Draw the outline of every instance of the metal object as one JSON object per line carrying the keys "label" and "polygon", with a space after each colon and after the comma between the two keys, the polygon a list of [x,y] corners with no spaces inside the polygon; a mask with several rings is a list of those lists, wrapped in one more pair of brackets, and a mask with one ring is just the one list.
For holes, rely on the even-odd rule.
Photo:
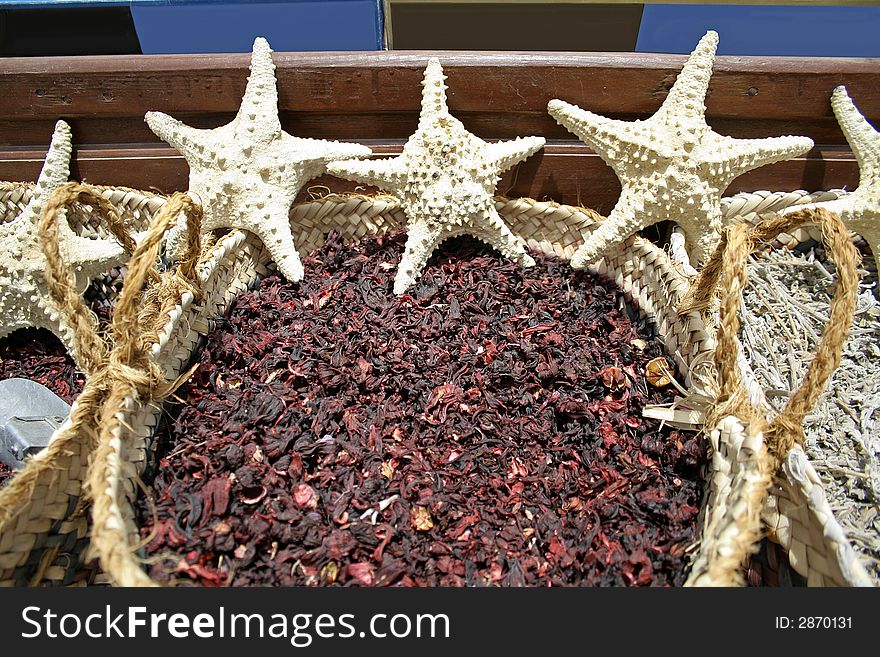
{"label": "metal object", "polygon": [[0,381],[0,462],[14,469],[21,469],[27,457],[37,454],[48,445],[52,436],[68,417],[70,410],[70,406],[42,384],[22,378],[14,378]]}

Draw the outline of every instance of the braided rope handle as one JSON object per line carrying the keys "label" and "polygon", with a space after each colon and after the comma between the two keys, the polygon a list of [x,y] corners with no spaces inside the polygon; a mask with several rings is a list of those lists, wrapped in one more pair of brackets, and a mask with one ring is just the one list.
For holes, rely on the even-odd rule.
{"label": "braided rope handle", "polygon": [[[93,495],[91,545],[106,572],[114,573],[115,584],[126,586],[147,586],[154,585],[131,553],[126,535],[126,523],[122,510],[126,503],[117,483],[123,479],[126,465],[119,412],[133,394],[152,401],[170,394],[172,387],[164,383],[164,373],[152,359],[147,344],[149,335],[159,330],[159,326],[167,316],[169,300],[180,296],[184,290],[196,290],[201,244],[202,208],[187,195],[178,193],[171,197],[154,219],[146,237],[141,241],[130,260],[128,273],[111,324],[116,344],[110,354],[107,372],[109,386],[99,423],[98,445],[88,472],[88,479]],[[187,218],[187,241],[178,269],[160,277],[155,268],[161,244],[167,232],[178,220],[182,212]]]}
{"label": "braided rope handle", "polygon": [[[739,584],[742,580],[740,565],[755,549],[761,534],[763,505],[772,484],[772,475],[782,468],[786,456],[794,446],[804,442],[802,423],[805,414],[821,393],[828,379],[839,364],[844,341],[855,310],[858,288],[856,265],[857,253],[849,238],[849,232],[837,216],[823,209],[803,209],[783,217],[776,216],[751,227],[741,222],[724,232],[720,243],[698,276],[688,300],[690,307],[706,306],[717,289],[722,290],[714,361],[717,369],[718,389],[717,403],[706,423],[712,430],[711,439],[716,452],[724,449],[732,460],[715,468],[710,495],[711,512],[704,530],[704,547],[688,581],[689,585]],[[838,284],[831,306],[831,315],[804,380],[785,408],[769,425],[750,401],[742,381],[738,313],[747,281],[747,258],[756,248],[783,233],[797,228],[807,223],[818,223],[838,269]],[[738,473],[734,478],[725,468],[732,467]]]}
{"label": "braided rope handle", "polygon": [[719,309],[719,324],[715,359],[718,375],[720,413],[738,415],[744,419],[756,419],[758,414],[746,397],[739,362],[739,324],[738,311],[747,279],[746,265],[748,256],[760,245],[769,242],[781,233],[790,231],[810,223],[819,224],[831,256],[837,266],[838,282],[831,304],[829,321],[822,333],[815,355],[799,388],[792,394],[787,405],[769,425],[767,438],[769,450],[780,461],[795,444],[803,444],[803,418],[822,392],[828,379],[840,363],[842,349],[854,315],[858,293],[857,251],[850,240],[850,233],[838,216],[822,208],[809,208],[763,221],[752,227],[742,223],[726,231],[715,251],[695,282],[690,307],[706,306],[719,285],[723,292]]}
{"label": "braided rope handle", "polygon": [[51,298],[74,331],[75,350],[78,363],[88,375],[95,374],[103,364],[108,352],[108,347],[99,333],[97,319],[85,304],[74,283],[73,273],[61,255],[59,239],[59,214],[74,202],[87,204],[99,209],[110,231],[117,239],[129,255],[135,250],[134,241],[125,228],[115,207],[89,186],[71,182],[58,187],[44,206],[38,227],[38,238],[47,263],[46,280]]}

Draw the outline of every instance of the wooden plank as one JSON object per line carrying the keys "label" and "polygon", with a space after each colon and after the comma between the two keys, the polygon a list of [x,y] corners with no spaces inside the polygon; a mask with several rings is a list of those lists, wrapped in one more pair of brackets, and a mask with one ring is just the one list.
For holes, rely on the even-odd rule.
{"label": "wooden plank", "polygon": [[[326,112],[351,114],[418,111],[422,72],[428,55],[438,55],[444,63],[452,112],[543,113],[550,98],[561,98],[600,113],[616,116],[645,116],[655,111],[671,86],[686,57],[654,54],[406,52],[364,53],[276,53],[281,110],[296,112]],[[31,118],[108,118],[140,116],[152,109],[178,114],[235,113],[245,86],[248,55],[193,55],[189,56],[136,56],[57,58],[13,58],[0,60],[0,120]],[[829,100],[832,89],[843,83],[869,118],[880,118],[880,79],[877,60],[837,58],[766,58],[718,57],[707,102],[709,118],[766,119],[812,119],[831,116]]]}
{"label": "wooden plank", "polygon": [[[283,128],[295,136],[355,141],[404,139],[416,130],[418,119],[417,112],[393,112],[353,115],[306,112],[282,112],[281,116]],[[709,118],[711,127],[722,134],[743,138],[757,138],[790,134],[808,136],[819,144],[843,144],[844,140],[834,117],[824,117],[819,119],[781,119],[743,120],[736,118]],[[547,113],[515,113],[457,112],[457,116],[471,132],[485,139],[510,139],[518,136],[539,135],[555,140],[571,139],[572,135]],[[151,132],[141,116],[113,118],[72,118],[62,115],[71,124],[75,145],[94,146],[118,143],[163,143]],[[58,117],[30,120],[0,119],[0,147],[46,147]],[[209,128],[224,124],[232,118],[232,114],[192,114],[171,112],[173,116],[195,127]],[[638,116],[622,116],[628,120]]]}
{"label": "wooden plank", "polygon": [[[591,207],[603,213],[609,212],[619,196],[620,186],[614,173],[598,156],[578,142],[551,142],[545,149],[504,175],[498,186],[499,193],[514,197],[529,197]],[[114,184],[169,193],[187,189],[188,169],[185,161],[173,148],[145,145],[126,148],[77,148],[72,177],[98,184]],[[735,180],[727,193],[758,190],[785,191],[800,189],[811,191],[836,188],[854,188],[858,181],[854,159],[846,149],[827,147],[814,150],[803,157],[754,170]],[[0,151],[0,180],[35,180],[46,151],[19,150]],[[299,199],[307,200],[310,188],[326,187],[338,192],[359,190],[355,183],[323,176],[308,183]],[[400,142],[375,142],[368,144],[379,154],[398,154],[401,149]]]}

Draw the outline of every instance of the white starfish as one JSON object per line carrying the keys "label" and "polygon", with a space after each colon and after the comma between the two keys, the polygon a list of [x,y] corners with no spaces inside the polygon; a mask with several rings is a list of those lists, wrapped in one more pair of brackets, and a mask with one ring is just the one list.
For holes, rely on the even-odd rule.
{"label": "white starfish", "polygon": [[489,144],[467,131],[459,120],[450,115],[447,104],[445,78],[438,59],[431,58],[424,73],[421,113],[417,130],[406,143],[400,156],[384,160],[335,162],[328,165],[328,173],[386,189],[398,197],[407,218],[407,244],[394,282],[394,292],[401,295],[417,279],[432,253],[442,241],[453,236],[468,234],[483,241],[523,266],[534,265],[521,240],[514,236],[498,214],[493,203],[493,195],[501,173],[543,147],[545,140],[539,136]]}
{"label": "white starfish", "polygon": [[593,149],[612,167],[622,183],[622,194],[607,219],[574,254],[571,263],[574,268],[582,268],[599,258],[604,253],[641,229],[664,220],[676,221],[684,232],[691,261],[696,264],[704,262],[718,241],[722,220],[720,197],[733,179],[754,168],[793,157],[810,149],[814,143],[808,138],[791,136],[762,139],[736,139],[713,132],[705,120],[705,101],[718,41],[717,33],[709,31],[701,40],[689,58],[659,110],[647,120],[629,122],[603,117],[558,100],[551,100],[548,106],[551,115]]}
{"label": "white starfish", "polygon": [[[59,312],[58,308],[49,295],[45,278],[46,260],[38,241],[38,225],[44,206],[55,190],[68,181],[71,150],[71,130],[64,121],[58,121],[48,151],[46,159],[30,201],[23,211],[11,221],[0,225],[0,339],[21,328],[32,327],[48,329],[61,339],[75,360],[79,362],[74,339],[74,329]],[[121,246],[114,242],[100,239],[88,239],[76,235],[67,222],[65,212],[58,215],[58,229],[61,255],[74,272],[76,286],[79,291],[84,291],[95,277],[121,264],[126,257]]]}
{"label": "white starfish", "polygon": [[[238,113],[231,123],[215,129],[203,130],[192,128],[162,113],[149,111],[144,118],[153,132],[179,150],[190,165],[189,188],[203,204],[204,214],[202,230],[206,232],[219,228],[239,228],[249,230],[260,238],[285,277],[295,282],[303,278],[303,267],[293,239],[289,217],[290,206],[305,182],[323,173],[327,162],[338,159],[369,156],[372,150],[362,145],[293,137],[282,130],[278,114],[278,100],[275,70],[268,41],[258,37],[254,43],[247,87]],[[169,236],[169,245],[173,250],[180,242],[184,228],[178,224]]]}
{"label": "white starfish", "polygon": [[859,184],[854,191],[836,200],[787,208],[783,214],[806,208],[824,208],[837,214],[851,230],[861,235],[868,243],[876,259],[880,257],[880,134],[864,117],[858,110],[843,86],[839,86],[833,92],[831,101],[832,107],[842,131],[855,155],[859,166]]}

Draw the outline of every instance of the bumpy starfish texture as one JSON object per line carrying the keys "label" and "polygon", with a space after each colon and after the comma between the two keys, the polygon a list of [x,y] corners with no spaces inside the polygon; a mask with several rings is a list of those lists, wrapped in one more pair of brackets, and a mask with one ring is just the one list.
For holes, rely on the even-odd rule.
{"label": "bumpy starfish texture", "polygon": [[[202,229],[207,232],[220,228],[238,228],[250,231],[261,239],[284,276],[295,283],[303,278],[303,267],[295,245],[289,219],[290,208],[303,184],[324,172],[326,164],[333,160],[369,156],[372,150],[363,145],[294,137],[282,130],[278,114],[278,97],[274,66],[268,41],[258,37],[254,43],[248,81],[239,111],[231,123],[215,129],[204,130],[192,128],[162,113],[148,112],[144,118],[153,132],[179,150],[190,165],[189,191],[195,194],[204,206]],[[169,247],[174,250],[180,243],[184,227],[177,225],[169,238]]]}
{"label": "bumpy starfish texture", "polygon": [[445,79],[439,60],[431,58],[425,71],[420,119],[417,130],[406,143],[400,156],[384,160],[335,162],[328,166],[328,173],[386,189],[398,197],[407,219],[407,243],[394,283],[394,294],[402,294],[415,282],[433,252],[441,242],[451,237],[468,234],[485,242],[522,266],[532,266],[535,262],[526,252],[522,241],[512,234],[495,209],[493,195],[501,173],[543,147],[545,139],[538,137],[519,138],[512,141],[489,144],[467,131],[459,120],[450,115],[447,104]]}
{"label": "bumpy starfish texture", "polygon": [[782,214],[806,208],[820,207],[836,213],[850,229],[859,234],[867,241],[876,259],[880,256],[880,134],[864,117],[858,110],[846,91],[845,87],[841,86],[834,90],[831,101],[832,107],[841,128],[856,157],[859,167],[859,184],[853,192],[836,200],[789,208]]}
{"label": "bumpy starfish texture", "polygon": [[[45,161],[31,200],[22,212],[10,222],[0,224],[0,339],[20,328],[32,327],[48,329],[61,339],[75,360],[79,363],[79,355],[76,351],[73,328],[60,313],[57,306],[50,297],[45,279],[46,261],[38,241],[38,225],[44,206],[54,191],[68,180],[71,151],[71,130],[65,122],[59,121],[56,126]],[[74,273],[77,290],[84,291],[95,277],[121,264],[126,257],[121,246],[112,241],[84,238],[73,233],[63,212],[58,216],[60,253]]]}
{"label": "bumpy starfish texture", "polygon": [[737,139],[717,134],[706,124],[705,101],[718,41],[716,32],[708,32],[693,51],[659,110],[649,119],[630,122],[606,118],[559,100],[551,100],[548,107],[550,114],[600,155],[613,169],[623,184],[621,196],[609,216],[574,254],[571,263],[574,268],[583,268],[641,229],[664,220],[676,221],[684,232],[691,261],[697,265],[704,262],[718,241],[722,222],[721,195],[733,179],[754,168],[791,158],[810,149],[814,143],[809,138],[789,136],[763,139]]}

